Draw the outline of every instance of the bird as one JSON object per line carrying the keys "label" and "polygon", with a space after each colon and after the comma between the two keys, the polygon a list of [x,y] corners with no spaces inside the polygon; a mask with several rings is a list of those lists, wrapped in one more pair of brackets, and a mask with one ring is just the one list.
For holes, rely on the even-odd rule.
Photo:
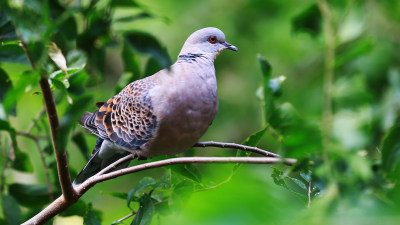
{"label": "bird", "polygon": [[219,29],[214,27],[208,27],[196,31],[187,38],[174,64],[150,76],[134,81],[121,90],[117,95],[98,105],[98,109],[92,113],[86,111],[79,121],[79,124],[98,137],[92,155],[85,166],[73,182],[73,186],[78,186],[115,161],[129,154],[133,154],[140,159],[144,159],[162,155],[174,155],[185,151],[194,145],[201,138],[213,121],[218,110],[217,83],[215,73],[214,60],[222,51],[228,49],[234,51],[238,51],[237,47],[226,42],[225,34]]}

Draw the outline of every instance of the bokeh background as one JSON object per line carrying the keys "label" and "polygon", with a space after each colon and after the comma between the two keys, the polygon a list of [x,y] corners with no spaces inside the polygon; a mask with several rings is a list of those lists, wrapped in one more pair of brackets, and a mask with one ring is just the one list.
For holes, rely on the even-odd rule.
{"label": "bokeh background", "polygon": [[[1,118],[17,131],[26,131],[43,105],[42,97],[34,75],[24,77],[24,71],[32,70],[25,58],[17,57],[21,52],[10,50],[16,38],[7,36],[6,24],[19,28],[21,38],[33,46],[40,46],[30,51],[39,55],[37,61],[50,74],[58,69],[44,53],[48,41],[54,41],[67,57],[67,65],[71,68],[86,62],[83,70],[70,80],[71,86],[64,91],[52,80],[60,117],[64,116],[70,104],[67,99],[77,100],[81,95],[92,94],[92,103],[81,107],[89,111],[95,110],[94,102],[105,101],[130,80],[149,75],[168,64],[168,56],[174,62],[186,38],[197,29],[211,26],[220,28],[225,34],[228,42],[238,47],[240,52],[225,51],[215,60],[220,104],[219,113],[202,140],[241,143],[252,134],[269,127],[257,147],[298,159],[303,162],[297,167],[243,164],[233,172],[235,165],[208,164],[195,165],[196,176],[201,176],[201,180],[193,179],[194,191],[182,198],[184,205],[169,204],[169,209],[156,209],[151,224],[374,224],[396,224],[400,219],[399,208],[400,136],[399,121],[400,89],[400,2],[390,0],[282,1],[277,0],[193,1],[164,0],[112,1],[71,1],[61,0],[48,3],[35,0],[31,2],[19,1],[6,1],[2,4],[0,66],[7,77],[0,83]],[[0,135],[2,187],[3,201],[0,222],[12,224],[6,216],[10,196],[15,199],[13,206],[18,207],[24,220],[35,214],[46,202],[33,206],[20,200],[33,193],[46,200],[46,174],[35,142],[21,135],[16,135],[19,148],[28,158],[32,165],[31,171],[12,167],[14,159],[9,154],[13,142],[3,126]],[[87,211],[78,213],[79,209],[92,210],[102,224],[109,224],[131,213],[123,199],[114,193],[128,193],[144,177],[149,176],[157,180],[168,170],[160,168],[128,175],[96,185],[82,197],[81,206],[56,218],[55,224],[81,224]],[[76,174],[84,165],[96,138],[84,132],[82,127],[75,126],[69,139],[67,150],[71,173]],[[47,139],[39,141],[50,171],[50,179],[55,193],[58,187],[54,159]],[[139,31],[154,37],[160,45],[155,52],[138,49],[133,33]],[[196,149],[184,154],[204,156],[233,156],[237,151],[214,148]],[[49,135],[45,115],[39,115],[38,123],[32,130],[33,135],[42,136]],[[50,11],[48,16],[53,22],[62,16],[66,17],[55,28],[44,22],[29,24],[26,20],[46,21],[46,10]],[[175,181],[190,178],[172,170],[172,186]],[[72,139],[77,136],[84,138],[88,150],[82,152],[82,145]],[[260,67],[269,63],[272,68],[271,77]],[[311,204],[308,208],[307,185],[312,188]],[[267,97],[273,99],[273,110],[268,109]],[[39,184],[42,192],[31,192]],[[32,185],[18,189],[14,184]],[[283,81],[274,86],[270,80]],[[326,79],[329,73],[333,74],[333,80]],[[132,217],[123,223],[131,224]],[[138,208],[138,203],[133,203],[133,208]],[[219,187],[201,190],[215,185]],[[334,55],[327,54],[331,49]]]}

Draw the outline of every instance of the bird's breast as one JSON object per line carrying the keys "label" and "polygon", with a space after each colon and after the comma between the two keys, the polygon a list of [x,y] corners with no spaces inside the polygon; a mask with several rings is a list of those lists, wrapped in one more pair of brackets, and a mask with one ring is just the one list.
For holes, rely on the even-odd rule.
{"label": "bird's breast", "polygon": [[205,132],[215,117],[218,109],[217,87],[214,69],[205,73],[201,67],[197,69],[184,68],[179,77],[172,77],[176,74],[165,74],[160,84],[151,91],[150,95],[152,99],[154,111],[157,117],[158,125],[154,138],[143,146],[143,155],[149,157],[160,155],[181,153],[195,144]]}

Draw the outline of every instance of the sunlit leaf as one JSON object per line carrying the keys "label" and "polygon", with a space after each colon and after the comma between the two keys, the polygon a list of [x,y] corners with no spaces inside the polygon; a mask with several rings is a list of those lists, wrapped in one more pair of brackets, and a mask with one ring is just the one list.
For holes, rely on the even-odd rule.
{"label": "sunlit leaf", "polygon": [[2,206],[4,218],[6,219],[8,225],[18,225],[22,224],[22,213],[20,207],[19,207],[17,202],[13,197],[8,195],[2,194]]}
{"label": "sunlit leaf", "polygon": [[139,209],[136,214],[131,224],[132,225],[149,225],[151,222],[153,217],[154,207],[153,203],[147,193],[140,198],[140,205]]}
{"label": "sunlit leaf", "polygon": [[57,43],[51,42],[48,45],[48,52],[49,56],[57,66],[59,68],[66,74],[68,74],[67,71],[67,63],[65,58],[63,54],[56,44]]}

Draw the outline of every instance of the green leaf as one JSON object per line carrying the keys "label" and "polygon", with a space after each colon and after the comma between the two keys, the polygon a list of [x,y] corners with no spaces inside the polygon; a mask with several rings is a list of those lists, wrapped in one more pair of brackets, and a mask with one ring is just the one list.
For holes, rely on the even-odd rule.
{"label": "green leaf", "polygon": [[29,158],[29,156],[28,154],[17,149],[15,152],[15,159],[13,162],[13,169],[18,170],[22,172],[32,173],[33,171],[33,166]]}
{"label": "green leaf", "polygon": [[300,172],[300,175],[305,181],[310,182],[311,182],[312,176],[311,178],[312,174],[312,173],[309,169],[309,172],[308,170],[306,174],[305,172]]}
{"label": "green leaf", "polygon": [[2,103],[5,97],[5,96],[9,89],[11,89],[12,85],[11,81],[8,76],[6,72],[2,69],[0,67],[0,104]]}
{"label": "green leaf", "polygon": [[114,197],[125,200],[128,198],[128,194],[126,193],[109,192],[105,191],[101,191],[102,194],[104,194]]}
{"label": "green leaf", "polygon": [[140,198],[140,205],[139,209],[136,214],[131,224],[132,225],[148,225],[151,223],[153,216],[154,211],[154,207],[153,203],[147,193]]}
{"label": "green leaf", "polygon": [[192,194],[194,190],[194,183],[190,180],[182,180],[181,182],[177,184],[169,198],[168,203],[168,205],[172,208],[170,209],[178,210],[184,207]]}
{"label": "green leaf", "polygon": [[275,110],[274,99],[272,90],[269,86],[272,72],[272,68],[269,62],[260,55],[258,55],[258,60],[260,64],[262,72],[263,77],[262,88],[261,104],[264,112],[263,111],[264,117],[264,125],[266,125],[271,122],[270,121],[273,115]]}
{"label": "green leaf", "polygon": [[158,181],[154,188],[156,190],[158,189],[163,190],[171,188],[171,170],[169,169],[167,169],[165,173],[163,175]]}
{"label": "green leaf", "polygon": [[84,220],[83,224],[86,225],[101,225],[101,223],[99,219],[94,211],[91,203],[89,203],[87,212],[84,218]]}
{"label": "green leaf", "polygon": [[3,42],[7,40],[14,40],[18,39],[17,35],[14,28],[8,15],[6,14],[1,10],[0,11],[0,42]]}
{"label": "green leaf", "polygon": [[15,160],[13,162],[13,168],[22,172],[29,172],[29,173],[33,172],[33,167],[29,159],[29,156],[25,153],[20,150],[17,143],[16,136],[16,132],[14,128],[12,128],[9,122],[5,120],[0,119],[0,131],[3,130],[8,132],[10,136],[15,156]]}
{"label": "green leaf", "polygon": [[140,65],[138,57],[136,56],[132,50],[132,49],[127,41],[125,41],[123,47],[122,54],[124,65],[125,71],[132,73],[132,80],[129,81],[131,82],[140,78],[141,71],[140,69]]}
{"label": "green leaf", "polygon": [[17,202],[13,197],[8,195],[2,194],[2,206],[4,218],[6,219],[8,225],[18,225],[22,224],[22,213],[20,207],[19,207]]}
{"label": "green leaf", "polygon": [[[30,208],[35,207],[41,207],[44,205],[49,203],[49,196],[48,189],[46,185],[31,185],[25,184],[15,183],[8,186],[10,195],[11,195],[22,205]],[[51,193],[54,197],[59,195],[60,193],[54,191],[55,187],[52,187],[53,193]]]}
{"label": "green leaf", "polygon": [[0,62],[7,62],[12,63],[27,64],[28,66],[29,62],[28,59],[25,54],[24,50],[17,44],[10,44],[6,45],[0,45]]}
{"label": "green leaf", "polygon": [[193,164],[189,163],[185,163],[187,164],[177,164],[169,166],[169,168],[171,168],[173,172],[179,174],[183,176],[199,183],[201,182],[201,175],[197,168]]}
{"label": "green leaf", "polygon": [[369,38],[365,38],[361,39],[357,38],[358,39],[353,40],[342,45],[338,48],[336,55],[337,55],[335,59],[335,67],[337,68],[347,63],[351,62],[355,59],[359,57],[367,55],[368,53],[372,51],[374,46],[374,42],[370,39]]}
{"label": "green leaf", "polygon": [[111,6],[114,7],[122,7],[126,8],[128,7],[132,7],[134,8],[139,7],[139,4],[134,0],[115,0],[111,1]]}
{"label": "green leaf", "polygon": [[66,210],[60,213],[60,215],[65,217],[69,216],[73,216],[75,215],[83,217],[87,214],[88,208],[89,207],[83,200],[79,199],[79,200]]}
{"label": "green leaf", "polygon": [[166,49],[161,46],[161,45],[155,37],[147,33],[139,32],[133,32],[126,34],[125,37],[129,44],[135,49],[140,52],[149,54],[154,57],[163,68],[169,67],[172,63],[172,62],[170,58]]}
{"label": "green leaf", "polygon": [[[266,132],[266,128],[265,128],[261,130],[257,132],[256,132],[251,135],[243,142],[242,141],[242,145],[250,146],[254,147],[257,146],[261,139],[264,135]],[[252,153],[250,152],[241,150],[237,150],[236,156],[239,157],[248,156]],[[236,166],[240,165],[241,164],[237,163]]]}
{"label": "green leaf", "polygon": [[319,9],[316,3],[313,3],[292,19],[292,28],[293,32],[298,33],[303,32],[308,33],[315,37],[321,33],[322,28],[321,23],[322,25],[322,17]]}
{"label": "green leaf", "polygon": [[130,202],[133,201],[137,201],[141,198],[140,197],[144,191],[146,189],[149,187],[153,187],[156,183],[156,181],[151,177],[143,177],[134,188],[129,191],[127,198],[127,204],[129,208],[130,206]]}
{"label": "green leaf", "polygon": [[34,86],[38,84],[39,83],[40,75],[38,72],[30,70],[31,71],[26,71],[20,74],[12,76],[14,77],[13,82],[13,86],[7,93],[4,99],[3,105],[5,110],[6,114],[9,114],[16,103],[30,86]]}
{"label": "green leaf", "polygon": [[271,176],[273,179],[273,180],[276,185],[281,186],[287,189],[288,189],[288,188],[284,180],[284,178],[287,176],[283,175],[283,171],[280,170],[275,167],[272,167],[272,171]]}
{"label": "green leaf", "polygon": [[392,127],[386,134],[382,142],[382,168],[383,170],[390,179],[399,180],[400,180],[400,125],[395,125],[397,126]]}
{"label": "green leaf", "polygon": [[75,133],[72,137],[72,141],[76,144],[78,148],[87,161],[89,160],[89,157],[90,151],[87,144],[85,139],[83,133],[79,132],[80,133]]}
{"label": "green leaf", "polygon": [[74,99],[74,103],[69,105],[64,114],[61,121],[60,126],[60,132],[58,132],[59,136],[56,137],[58,141],[58,144],[57,149],[61,150],[66,148],[64,147],[67,146],[68,139],[68,135],[71,129],[76,125],[78,120],[82,115],[85,110],[91,105],[92,100],[92,96],[87,94],[86,95],[82,95]]}

